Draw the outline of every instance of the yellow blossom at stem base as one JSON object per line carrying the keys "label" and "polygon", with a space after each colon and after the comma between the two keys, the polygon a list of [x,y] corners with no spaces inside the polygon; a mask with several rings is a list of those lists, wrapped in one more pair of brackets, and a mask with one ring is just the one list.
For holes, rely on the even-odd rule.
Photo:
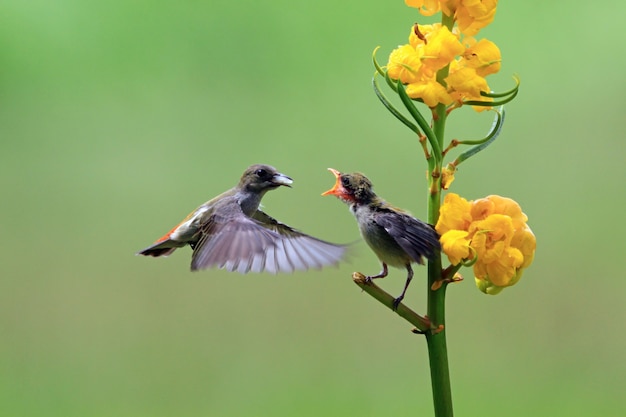
{"label": "yellow blossom at stem base", "polygon": [[452,265],[456,265],[464,259],[470,258],[470,239],[468,239],[469,234],[467,231],[459,230],[448,230],[441,238],[442,249],[447,256]]}
{"label": "yellow blossom at stem base", "polygon": [[435,227],[441,238],[442,249],[453,266],[464,260],[476,258],[472,267],[478,288],[486,294],[497,294],[504,288],[516,284],[522,276],[523,270],[533,262],[536,245],[536,238],[526,223],[527,217],[516,202],[511,199],[495,195],[469,202],[454,193],[448,193],[440,210],[440,217]]}

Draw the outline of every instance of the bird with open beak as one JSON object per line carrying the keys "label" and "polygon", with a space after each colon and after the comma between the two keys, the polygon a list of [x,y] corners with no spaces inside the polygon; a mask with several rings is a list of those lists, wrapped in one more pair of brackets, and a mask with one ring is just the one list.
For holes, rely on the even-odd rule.
{"label": "bird with open beak", "polygon": [[404,297],[413,275],[412,263],[424,264],[423,257],[430,259],[434,258],[440,249],[439,236],[432,226],[415,218],[405,211],[392,206],[374,193],[371,181],[361,173],[342,173],[334,169],[328,168],[336,177],[335,186],[321,195],[335,195],[350,206],[350,210],[356,218],[362,237],[382,262],[382,270],[379,274],[365,277],[369,281],[378,278],[385,278],[388,274],[388,265],[400,268],[404,267],[407,271],[406,283],[402,292],[393,302],[393,308],[396,309]]}
{"label": "bird with open beak", "polygon": [[191,265],[191,271],[215,267],[242,273],[266,271],[272,273],[318,268],[338,263],[346,254],[347,246],[330,243],[302,233],[274,219],[259,209],[261,200],[265,193],[281,186],[291,187],[292,179],[268,165],[252,165],[246,169],[236,186],[203,204],[191,213],[180,223],[150,246],[140,251],[138,255],[158,257],[169,255],[178,248],[190,245],[193,251]]}

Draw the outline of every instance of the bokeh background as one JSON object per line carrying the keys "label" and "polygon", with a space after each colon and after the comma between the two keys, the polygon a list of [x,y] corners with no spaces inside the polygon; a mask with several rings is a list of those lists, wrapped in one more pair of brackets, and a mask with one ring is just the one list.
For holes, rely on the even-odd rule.
{"label": "bokeh background", "polygon": [[[190,250],[181,250],[165,260],[133,256],[202,202],[234,185],[245,167],[256,162],[270,163],[295,179],[294,187],[271,192],[264,200],[266,211],[284,222],[328,240],[343,242],[358,240],[357,228],[346,207],[334,198],[319,197],[334,182],[326,167],[367,172],[380,195],[422,217],[425,213],[425,166],[411,133],[384,110],[371,91],[371,51],[380,44],[382,62],[395,46],[404,42],[414,21],[430,22],[399,1],[318,2],[146,1],[11,0],[0,3],[0,184],[0,416],[397,416],[432,415],[426,347],[423,339],[410,333],[410,326],[362,292],[351,282],[351,271],[376,272],[380,265],[362,243],[350,263],[334,269],[289,275],[237,275],[219,271],[189,272]],[[614,17],[626,15],[623,1],[580,4],[534,1],[501,1],[495,22],[480,34],[498,43],[504,57],[502,71],[489,82],[496,91],[511,88],[513,73],[522,77],[520,95],[509,105],[503,134],[492,147],[463,164],[451,190],[471,199],[495,193],[519,200],[538,239],[537,259],[518,285],[494,297],[481,294],[470,279],[448,289],[448,343],[456,414],[466,416],[625,416],[626,362],[624,252],[625,161],[623,107],[626,92],[624,44]],[[492,118],[468,109],[454,112],[448,128],[449,138],[482,138]],[[424,269],[419,269],[406,301],[419,312],[424,312]],[[392,294],[401,291],[405,273],[395,269],[382,285]]]}

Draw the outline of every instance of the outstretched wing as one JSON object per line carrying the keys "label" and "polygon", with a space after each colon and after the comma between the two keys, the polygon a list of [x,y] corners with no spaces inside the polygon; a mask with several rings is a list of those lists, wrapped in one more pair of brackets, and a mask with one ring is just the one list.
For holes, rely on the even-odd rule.
{"label": "outstretched wing", "polygon": [[427,259],[432,259],[440,249],[439,235],[430,225],[419,220],[407,214],[388,212],[383,211],[378,213],[375,221],[388,232],[403,250],[416,262],[422,264],[424,255]]}
{"label": "outstretched wing", "polygon": [[275,220],[259,210],[252,219],[242,213],[235,216],[222,217],[215,215],[203,226],[200,239],[194,249],[191,268],[195,270],[216,267],[241,273],[266,271],[272,273],[318,268],[338,263],[346,253],[347,247],[343,245],[337,245],[309,236]]}

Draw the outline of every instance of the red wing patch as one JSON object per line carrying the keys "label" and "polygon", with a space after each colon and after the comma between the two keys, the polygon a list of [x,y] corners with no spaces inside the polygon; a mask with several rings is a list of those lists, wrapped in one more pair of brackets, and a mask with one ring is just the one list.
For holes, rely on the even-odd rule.
{"label": "red wing patch", "polygon": [[159,243],[164,241],[170,238],[171,234],[175,232],[180,226],[189,220],[196,214],[198,210],[196,209],[188,215],[179,223],[163,236],[157,240],[156,239],[155,243]]}
{"label": "red wing patch", "polygon": [[181,222],[170,230],[170,231],[160,238],[153,243],[159,243],[169,239],[170,235],[183,223]]}

